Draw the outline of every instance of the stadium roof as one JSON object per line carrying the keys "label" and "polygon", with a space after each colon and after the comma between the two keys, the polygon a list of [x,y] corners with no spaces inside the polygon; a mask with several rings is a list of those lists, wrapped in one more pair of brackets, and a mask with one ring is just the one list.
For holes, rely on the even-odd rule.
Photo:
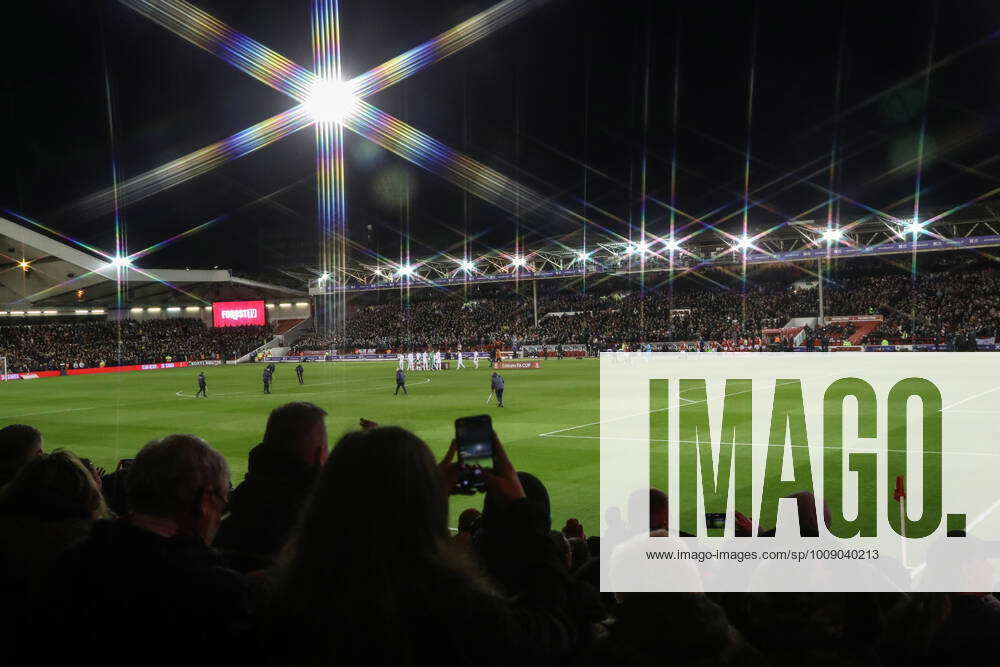
{"label": "stadium roof", "polygon": [[130,304],[145,302],[194,304],[222,300],[306,295],[303,290],[237,277],[225,269],[195,269],[139,268],[130,257],[117,258],[88,247],[77,247],[4,218],[0,218],[0,304],[9,306],[28,305],[55,305],[84,304],[108,306],[116,303],[121,286],[123,300]]}
{"label": "stadium roof", "polygon": [[396,260],[385,257],[347,267],[341,280],[315,270],[309,288],[311,294],[392,289],[407,285],[413,287],[492,283],[522,280],[570,278],[593,274],[618,274],[673,270],[694,270],[708,266],[813,261],[823,258],[837,259],[1000,246],[1000,203],[985,202],[967,206],[922,211],[922,221],[877,211],[839,226],[816,220],[797,220],[766,228],[748,226],[746,234],[735,234],[698,220],[678,220],[674,234],[635,234],[632,238],[567,236],[523,248],[494,250],[474,256],[464,256],[454,251],[427,257]]}

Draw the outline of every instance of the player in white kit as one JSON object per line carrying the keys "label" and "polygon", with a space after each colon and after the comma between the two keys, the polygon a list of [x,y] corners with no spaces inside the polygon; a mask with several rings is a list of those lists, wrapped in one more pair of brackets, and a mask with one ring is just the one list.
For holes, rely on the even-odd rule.
{"label": "player in white kit", "polygon": [[429,362],[429,356],[427,351],[422,352],[422,366],[421,370],[425,370],[425,371],[430,369]]}
{"label": "player in white kit", "polygon": [[460,350],[457,354],[457,360],[456,369],[466,368],[465,367],[463,360],[463,354]]}
{"label": "player in white kit", "polygon": [[474,368],[477,369],[479,368],[479,361],[480,357],[479,352],[478,350],[474,350],[473,355],[473,360]]}
{"label": "player in white kit", "polygon": [[408,367],[407,371],[411,371],[415,370],[414,359],[414,354],[412,351],[407,354]]}
{"label": "player in white kit", "polygon": [[440,351],[435,351],[434,356],[434,370],[438,371],[442,370],[442,355]]}
{"label": "player in white kit", "polygon": [[398,355],[397,353],[398,366],[398,370],[404,370],[405,358],[403,354],[399,353]]}

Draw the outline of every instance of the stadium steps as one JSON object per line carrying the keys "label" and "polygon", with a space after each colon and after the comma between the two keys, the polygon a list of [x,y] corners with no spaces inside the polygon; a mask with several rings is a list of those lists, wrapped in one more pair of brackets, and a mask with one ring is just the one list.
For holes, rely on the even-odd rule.
{"label": "stadium steps", "polygon": [[282,335],[302,322],[307,318],[302,318],[298,319],[293,319],[279,320],[274,332],[275,335]]}
{"label": "stadium steps", "polygon": [[879,327],[883,323],[878,321],[859,322],[853,334],[850,335],[848,339],[852,345],[857,345],[870,333]]}
{"label": "stadium steps", "polygon": [[[289,347],[304,333],[309,329],[312,322],[312,317],[302,319],[280,320],[274,333],[274,337],[268,342],[237,359],[236,363],[246,363],[254,360],[259,353],[265,352],[277,347]],[[287,322],[289,326],[282,326]]]}

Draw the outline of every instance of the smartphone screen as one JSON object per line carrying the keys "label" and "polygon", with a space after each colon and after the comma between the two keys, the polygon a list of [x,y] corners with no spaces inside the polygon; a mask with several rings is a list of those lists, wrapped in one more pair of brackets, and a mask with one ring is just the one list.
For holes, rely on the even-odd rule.
{"label": "smartphone screen", "polygon": [[489,415],[480,415],[480,416],[460,418],[455,423],[459,462],[468,465],[480,465],[486,467],[492,466],[493,451],[492,444],[492,423]]}
{"label": "smartphone screen", "polygon": [[460,418],[455,421],[458,462],[467,467],[459,482],[459,487],[465,491],[484,491],[485,487],[479,468],[488,468],[493,466],[492,423],[489,415]]}

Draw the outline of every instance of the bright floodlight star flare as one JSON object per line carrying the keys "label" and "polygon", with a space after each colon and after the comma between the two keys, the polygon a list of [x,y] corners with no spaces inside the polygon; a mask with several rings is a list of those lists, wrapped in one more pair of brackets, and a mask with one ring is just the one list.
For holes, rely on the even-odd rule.
{"label": "bright floodlight star flare", "polygon": [[312,84],[309,96],[304,104],[306,110],[315,121],[323,123],[339,123],[346,119],[357,107],[358,97],[354,94],[349,82],[335,80],[321,79]]}

